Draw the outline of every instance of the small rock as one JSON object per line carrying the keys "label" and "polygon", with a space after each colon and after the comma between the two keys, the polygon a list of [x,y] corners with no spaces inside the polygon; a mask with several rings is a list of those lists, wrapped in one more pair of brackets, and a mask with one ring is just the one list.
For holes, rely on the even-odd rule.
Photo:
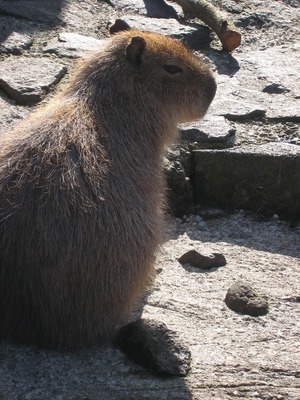
{"label": "small rock", "polygon": [[212,219],[221,218],[228,216],[228,211],[219,208],[205,207],[200,207],[196,212],[196,214],[200,216],[204,220],[208,220]]}
{"label": "small rock", "polygon": [[291,90],[282,85],[277,83],[273,83],[264,87],[262,91],[269,94],[278,94],[285,93],[290,91]]}
{"label": "small rock", "polygon": [[262,295],[253,290],[251,286],[244,282],[238,281],[229,288],[225,298],[225,302],[228,307],[232,310],[243,314],[247,314],[253,316],[259,316],[266,315],[269,310],[267,299]]}
{"label": "small rock", "polygon": [[2,31],[0,34],[0,53],[6,53],[10,54],[19,55],[21,54],[23,50],[29,48],[32,44],[33,42],[31,38],[27,35],[21,34],[17,32]]}
{"label": "small rock", "polygon": [[67,71],[67,67],[59,63],[45,58],[23,57],[14,58],[12,57],[1,62],[0,83],[0,87],[12,98],[20,104],[26,104],[35,103],[41,100],[44,95],[49,92],[50,88],[54,85],[57,84]]}
{"label": "small rock", "polygon": [[197,251],[193,249],[194,250],[190,250],[181,256],[178,260],[181,264],[189,264],[194,267],[199,269],[208,270],[212,268],[216,268],[227,265],[226,264],[226,260],[223,254],[218,253],[206,254],[202,254]]}
{"label": "small rock", "polygon": [[190,369],[191,354],[188,348],[182,342],[174,331],[168,329],[165,324],[149,319],[140,319],[121,328],[117,337],[117,343],[121,350],[131,359],[141,365],[152,374],[160,376],[186,376]]}

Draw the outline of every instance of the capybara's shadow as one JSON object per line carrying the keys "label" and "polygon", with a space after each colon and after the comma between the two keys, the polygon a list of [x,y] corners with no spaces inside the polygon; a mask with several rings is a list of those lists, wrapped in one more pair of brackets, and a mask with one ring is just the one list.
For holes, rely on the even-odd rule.
{"label": "capybara's shadow", "polygon": [[105,400],[136,399],[146,399],[165,400],[166,393],[168,393],[168,399],[175,399],[190,400],[192,396],[185,380],[181,378],[162,379],[154,377],[137,364],[126,357],[118,348],[108,345],[97,346],[74,352],[57,352],[38,348],[31,346],[18,345],[10,342],[1,342],[0,347],[0,400],[10,400],[14,398],[22,399],[49,400],[101,399]]}

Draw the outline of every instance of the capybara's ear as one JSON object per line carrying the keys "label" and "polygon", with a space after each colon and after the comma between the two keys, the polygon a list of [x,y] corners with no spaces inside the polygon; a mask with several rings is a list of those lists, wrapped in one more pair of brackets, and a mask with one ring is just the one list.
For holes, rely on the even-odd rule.
{"label": "capybara's ear", "polygon": [[133,65],[138,66],[142,64],[142,57],[146,46],[146,42],[144,38],[141,36],[132,37],[131,42],[127,47],[126,50],[126,56],[127,58]]}
{"label": "capybara's ear", "polygon": [[132,29],[130,27],[124,20],[120,19],[116,19],[116,20],[113,25],[111,25],[109,29],[110,35],[112,35],[119,32],[128,30]]}

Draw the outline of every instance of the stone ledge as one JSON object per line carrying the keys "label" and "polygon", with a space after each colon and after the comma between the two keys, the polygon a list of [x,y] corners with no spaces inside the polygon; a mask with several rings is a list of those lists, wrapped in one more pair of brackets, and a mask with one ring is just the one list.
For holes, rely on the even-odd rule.
{"label": "stone ledge", "polygon": [[19,104],[25,105],[37,103],[42,99],[44,95],[48,93],[53,86],[56,85],[67,72],[67,67],[62,63],[54,61],[49,58],[26,57],[20,56],[22,57],[10,57],[1,62],[0,84],[0,88],[4,90],[10,98],[14,100]]}
{"label": "stone ledge", "polygon": [[267,215],[277,214],[281,217],[288,218],[300,219],[300,150],[298,146],[275,142],[257,146],[250,146],[224,150],[198,150],[194,152],[195,169],[194,182],[195,203],[215,205],[232,208],[243,208]]}

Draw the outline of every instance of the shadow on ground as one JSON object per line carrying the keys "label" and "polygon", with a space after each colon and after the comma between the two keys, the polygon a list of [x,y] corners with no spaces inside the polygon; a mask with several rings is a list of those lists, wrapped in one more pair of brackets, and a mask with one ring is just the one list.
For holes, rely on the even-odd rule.
{"label": "shadow on ground", "polygon": [[71,400],[80,399],[141,400],[145,399],[152,400],[173,400],[177,399],[186,400],[192,399],[184,379],[179,378],[161,379],[152,376],[135,363],[129,360],[118,349],[108,345],[104,345],[72,353],[57,352],[4,342],[0,346],[0,398],[5,400],[16,399],[28,399],[41,400],[48,399]]}
{"label": "shadow on ground", "polygon": [[13,31],[21,33],[28,33],[40,30],[45,30],[54,26],[64,24],[61,18],[61,14],[65,1],[66,0],[0,0],[0,22],[1,28],[0,43],[4,41],[7,36]]}
{"label": "shadow on ground", "polygon": [[145,7],[147,11],[147,16],[151,17],[170,18],[178,18],[178,16],[175,9],[171,6],[165,3],[164,0],[143,0]]}
{"label": "shadow on ground", "polygon": [[[188,218],[193,220],[186,223],[184,220],[182,223],[178,222],[178,228],[176,232],[173,228],[169,230],[167,239],[177,239],[180,235],[185,234],[191,239],[199,241],[199,243],[212,243],[225,242],[233,245],[270,253],[284,255],[300,259],[299,236],[300,238],[300,223],[293,224],[291,221],[282,221],[271,218],[266,218],[261,215],[245,211],[236,212],[230,211],[224,211],[225,216],[204,221],[195,215]],[[193,223],[193,230],[189,229],[189,223]]]}

